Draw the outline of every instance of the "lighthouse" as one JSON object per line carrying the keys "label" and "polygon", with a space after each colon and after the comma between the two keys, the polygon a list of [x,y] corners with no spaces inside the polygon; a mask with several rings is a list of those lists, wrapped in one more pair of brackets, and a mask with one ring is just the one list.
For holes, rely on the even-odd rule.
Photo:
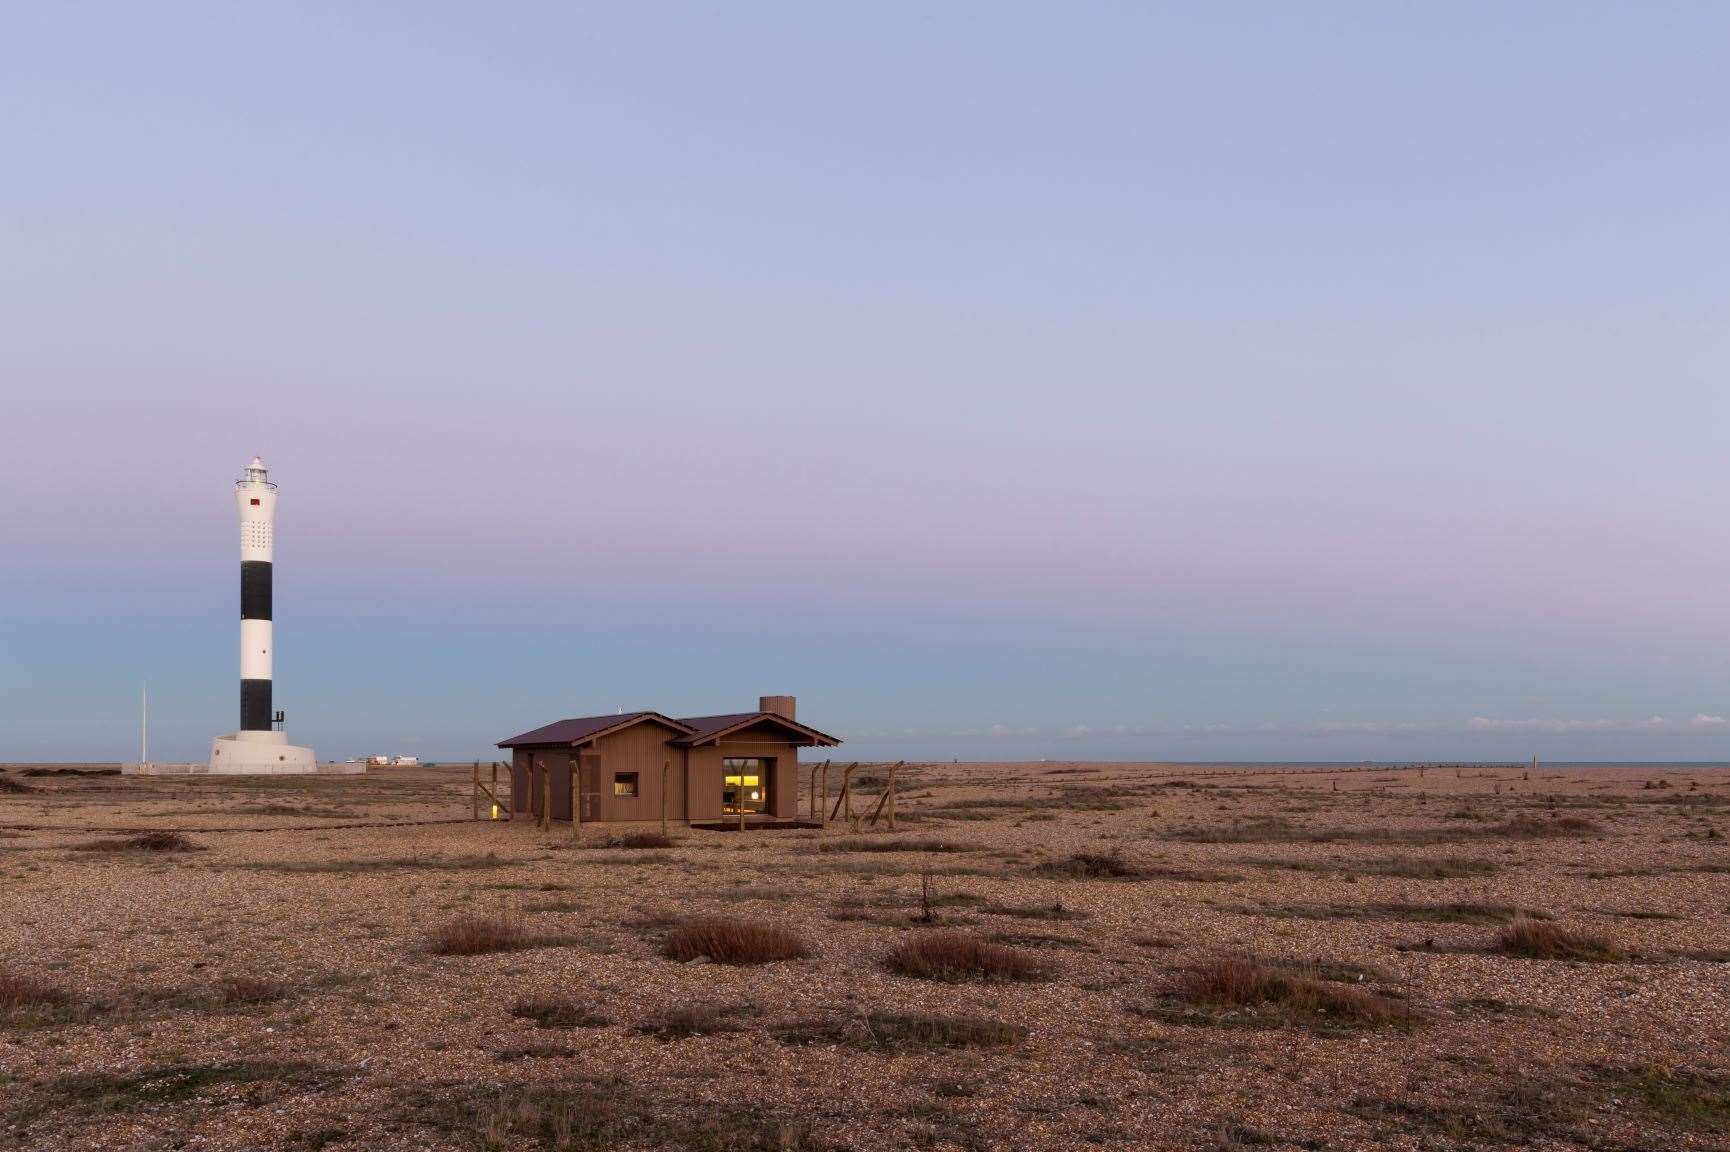
{"label": "lighthouse", "polygon": [[226,774],[281,774],[317,772],[317,761],[311,749],[288,744],[286,734],[274,726],[281,714],[273,711],[273,615],[274,525],[277,491],[262,460],[255,455],[234,487],[240,518],[240,714],[238,731],[215,739],[208,771]]}

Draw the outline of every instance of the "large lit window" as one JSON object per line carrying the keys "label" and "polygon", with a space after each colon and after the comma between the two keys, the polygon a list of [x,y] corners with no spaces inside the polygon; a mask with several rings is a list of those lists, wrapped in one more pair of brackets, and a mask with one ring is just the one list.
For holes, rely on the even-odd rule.
{"label": "large lit window", "polygon": [[724,779],[723,796],[723,814],[759,814],[769,812],[769,782],[772,776],[774,762],[772,758],[728,758],[723,760]]}
{"label": "large lit window", "polygon": [[639,774],[635,772],[619,772],[614,775],[613,792],[616,797],[635,797],[639,795]]}

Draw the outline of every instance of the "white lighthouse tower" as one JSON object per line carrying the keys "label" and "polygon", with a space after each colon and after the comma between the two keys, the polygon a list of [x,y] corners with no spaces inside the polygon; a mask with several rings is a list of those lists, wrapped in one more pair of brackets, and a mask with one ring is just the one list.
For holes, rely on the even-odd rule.
{"label": "white lighthouse tower", "polygon": [[261,459],[254,456],[235,488],[241,523],[240,722],[238,731],[215,739],[208,771],[226,774],[271,774],[314,773],[319,769],[312,749],[288,744],[286,734],[273,726],[280,714],[273,712],[272,689],[273,620],[272,615],[273,559],[273,528],[277,491]]}

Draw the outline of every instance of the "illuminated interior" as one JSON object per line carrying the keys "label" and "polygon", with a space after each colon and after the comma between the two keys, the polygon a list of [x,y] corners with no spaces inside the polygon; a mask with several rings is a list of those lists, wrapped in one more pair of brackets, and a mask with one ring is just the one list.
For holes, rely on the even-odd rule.
{"label": "illuminated interior", "polygon": [[769,782],[773,765],[773,759],[730,759],[723,759],[723,791],[722,808],[723,814],[762,814],[769,812]]}

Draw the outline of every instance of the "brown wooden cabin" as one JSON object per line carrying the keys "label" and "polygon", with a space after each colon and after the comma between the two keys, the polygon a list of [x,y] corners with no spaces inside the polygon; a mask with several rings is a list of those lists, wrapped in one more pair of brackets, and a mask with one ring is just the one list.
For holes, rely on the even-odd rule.
{"label": "brown wooden cabin", "polygon": [[756,712],[682,718],[646,711],[562,720],[499,742],[498,747],[511,749],[512,813],[539,818],[549,772],[553,820],[571,820],[571,767],[579,769],[583,822],[659,821],[662,816],[662,778],[666,773],[666,818],[682,823],[733,822],[768,823],[799,818],[798,748],[837,746],[841,741],[795,721],[795,697],[762,697]]}

